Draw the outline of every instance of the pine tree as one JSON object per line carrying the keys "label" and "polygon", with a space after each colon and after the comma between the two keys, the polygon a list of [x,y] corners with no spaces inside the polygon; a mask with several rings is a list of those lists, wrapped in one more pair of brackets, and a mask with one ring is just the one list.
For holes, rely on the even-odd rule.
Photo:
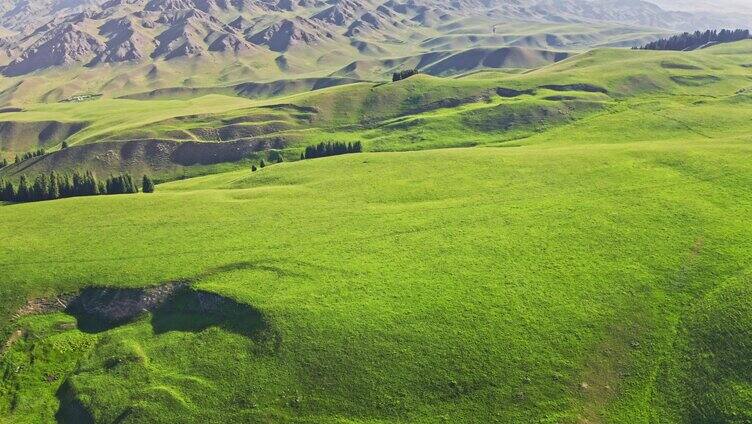
{"label": "pine tree", "polygon": [[260,168],[265,168],[266,166],[266,164],[264,160],[262,160],[264,159],[260,160],[260,165],[259,163]]}
{"label": "pine tree", "polygon": [[155,191],[155,187],[153,181],[146,175],[144,175],[142,181],[142,192],[145,193],[152,193]]}
{"label": "pine tree", "polygon": [[11,202],[16,200],[16,193],[13,184],[9,181],[1,185],[0,186],[0,200],[4,201]]}
{"label": "pine tree", "polygon": [[253,172],[255,172],[259,169],[255,166],[257,165],[252,165],[251,170]]}
{"label": "pine tree", "polygon": [[59,177],[59,184],[61,197],[70,197],[74,195],[73,187],[70,175],[66,174]]}
{"label": "pine tree", "polygon": [[92,171],[86,171],[83,180],[83,185],[82,187],[83,191],[83,195],[87,196],[90,195],[95,195],[99,194],[99,186],[96,178]]}
{"label": "pine tree", "polygon": [[47,198],[51,200],[60,198],[59,180],[54,170],[49,177]]}
{"label": "pine tree", "polygon": [[73,172],[71,182],[70,196],[84,196],[83,182],[83,178],[77,170]]}
{"label": "pine tree", "polygon": [[69,146],[67,142],[68,141],[63,141],[61,147],[61,149],[67,149]]}
{"label": "pine tree", "polygon": [[38,201],[47,200],[48,189],[47,179],[45,174],[39,174],[36,178],[31,190],[31,196],[29,200],[34,201]]}
{"label": "pine tree", "polygon": [[127,191],[126,189],[126,193],[130,193],[133,194],[138,193],[138,187],[135,182],[133,178],[130,174],[125,174],[126,185]]}
{"label": "pine tree", "polygon": [[27,180],[25,175],[22,175],[19,180],[19,184],[18,189],[16,193],[15,200],[18,202],[26,202],[30,200],[30,193]]}

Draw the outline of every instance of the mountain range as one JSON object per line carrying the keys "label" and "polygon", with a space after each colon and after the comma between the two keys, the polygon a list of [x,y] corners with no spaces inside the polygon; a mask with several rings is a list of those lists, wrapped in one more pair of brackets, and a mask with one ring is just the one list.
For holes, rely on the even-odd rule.
{"label": "mountain range", "polygon": [[[103,3],[87,0],[24,0],[5,2],[0,7],[0,25],[4,36],[0,42],[4,61],[2,71],[6,76],[16,76],[56,66],[79,64],[90,67],[105,64],[227,55],[243,56],[284,54],[293,49],[327,49],[327,45],[349,45],[360,52],[386,53],[392,50],[389,46],[418,44],[440,35],[461,34],[470,23],[487,24],[489,35],[494,35],[493,24],[514,21],[527,21],[539,23],[570,23],[605,22],[638,27],[660,28],[668,30],[691,29],[708,24],[704,14],[667,11],[651,3],[638,0],[623,1],[557,0],[456,0],[448,2],[432,0],[385,1],[353,0],[109,0]],[[724,22],[716,17],[716,24],[733,23],[733,19]],[[567,47],[562,43],[554,42],[552,47]]]}

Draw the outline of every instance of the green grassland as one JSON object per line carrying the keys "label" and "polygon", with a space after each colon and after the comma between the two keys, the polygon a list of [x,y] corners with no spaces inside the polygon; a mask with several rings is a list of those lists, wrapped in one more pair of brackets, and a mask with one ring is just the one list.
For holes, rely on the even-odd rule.
{"label": "green grassland", "polygon": [[[750,79],[748,66],[752,61],[748,42],[687,53],[602,49],[578,55],[548,67],[526,72],[481,71],[450,79],[423,75],[395,83],[357,83],[271,98],[244,98],[230,93],[166,100],[104,99],[78,103],[29,105],[21,111],[0,114],[1,152],[6,157],[43,147],[54,152],[64,139],[76,149],[1,171],[8,177],[86,166],[102,173],[123,170],[156,174],[163,180],[207,171],[190,168],[195,164],[161,160],[147,164],[147,159],[131,160],[121,152],[127,142],[143,150],[156,140],[175,150],[181,142],[199,143],[206,149],[222,149],[225,142],[242,143],[257,153],[269,148],[285,151],[288,158],[297,157],[304,146],[322,141],[362,141],[369,151],[389,151],[486,145],[515,140],[559,137],[578,123],[591,129],[586,134],[598,143],[605,138],[643,137],[654,138],[653,129],[660,127],[660,139],[673,132],[679,137],[702,137],[702,128],[692,133],[696,120],[703,129],[715,126],[721,131],[736,131],[747,118],[744,106],[749,100]],[[623,123],[630,131],[612,131],[612,127]],[[643,119],[653,120],[652,125],[631,125]],[[686,123],[672,115],[690,116]],[[102,156],[111,156],[113,160],[101,161]],[[515,89],[519,95],[508,94]]]}
{"label": "green grassland", "polygon": [[[343,86],[249,104],[202,98],[217,109],[198,116],[185,101],[171,101],[170,112],[130,127],[149,134],[209,134],[208,128],[279,124],[271,134],[293,134],[285,148],[296,151],[306,144],[328,139],[363,140],[369,153],[275,164],[253,173],[243,168],[159,185],[155,194],[96,197],[0,206],[0,318],[10,339],[0,360],[0,422],[276,422],[343,423],[444,422],[599,423],[750,422],[752,418],[751,317],[752,201],[752,146],[749,133],[752,43],[737,43],[692,53],[597,50],[542,69],[523,73],[477,73],[453,80],[423,76],[396,84]],[[246,307],[246,315],[204,316],[180,308],[145,313],[133,322],[94,331],[64,312],[11,318],[26,301],[93,287],[141,287],[183,281],[193,290],[218,294]],[[536,91],[514,97],[498,95],[499,88]],[[103,144],[93,137],[70,150]]]}

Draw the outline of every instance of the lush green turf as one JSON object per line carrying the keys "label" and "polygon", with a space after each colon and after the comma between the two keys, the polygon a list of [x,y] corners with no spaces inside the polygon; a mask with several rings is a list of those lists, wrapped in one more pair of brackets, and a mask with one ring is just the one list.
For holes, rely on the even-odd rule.
{"label": "lush green turf", "polygon": [[[481,144],[485,147],[370,153],[278,164],[256,172],[232,171],[158,185],[156,194],[66,199],[52,202],[0,206],[0,315],[8,335],[25,330],[1,357],[0,416],[12,423],[65,421],[66,412],[81,406],[99,422],[526,422],[567,423],[743,422],[752,420],[750,350],[752,167],[746,87],[749,42],[695,54],[601,51],[536,72],[504,76],[503,86],[519,89],[547,84],[588,83],[608,88],[609,94],[540,90],[534,95],[483,100],[455,107],[418,111],[405,118],[389,115],[395,104],[409,105],[411,85],[384,86],[391,98],[368,84],[294,96],[283,101],[328,111],[340,136],[364,135],[371,150],[404,150],[410,133],[399,126],[414,121],[425,133],[417,148]],[[179,280],[238,301],[258,315],[247,325],[263,332],[241,332],[233,316],[214,320],[188,313],[146,314],[135,322],[94,334],[72,327],[73,317],[60,313],[9,319],[27,299],[74,291],[89,286],[146,286]],[[463,97],[494,78],[478,74],[448,88],[425,77],[409,83],[432,99]],[[539,121],[549,104],[572,106],[571,115]],[[254,115],[256,108],[223,112],[223,120]],[[309,141],[323,139],[326,125],[308,130]],[[677,69],[678,60],[705,66],[703,70]],[[381,125],[362,125],[362,116],[377,116]],[[480,143],[463,143],[462,135],[484,137]],[[288,109],[271,109],[275,117],[294,116]],[[576,99],[546,100],[557,93]],[[717,80],[705,85],[710,69]],[[193,125],[176,119],[168,125]]]}
{"label": "lush green turf", "polygon": [[[131,421],[217,420],[230,409],[237,419],[353,421],[456,421],[635,422],[703,413],[747,411],[744,396],[726,396],[747,389],[748,369],[693,359],[719,349],[731,359],[744,362],[745,342],[724,349],[711,341],[717,321],[703,318],[713,307],[730,317],[743,312],[744,301],[716,306],[726,289],[741,297],[751,254],[746,218],[752,209],[750,144],[736,141],[452,150],[394,154],[364,154],[272,166],[256,174],[234,172],[159,186],[159,194],[69,200],[2,207],[5,316],[24,298],[91,285],[141,285],[188,278],[198,287],[230,296],[258,309],[281,342],[272,352],[259,348],[265,343],[216,328],[155,334],[148,317],[137,323],[95,335],[48,329],[64,317],[34,318],[29,341],[15,345],[5,360],[4,411],[13,422],[36,422],[44,410],[48,420],[57,406],[53,396],[68,368],[71,388],[100,421],[111,421],[131,406]],[[716,376],[713,393],[683,383],[695,377],[698,385],[712,384],[690,368],[697,366]],[[52,370],[60,370],[61,378],[52,383],[25,384]],[[105,364],[111,357],[127,358],[124,365],[109,369]],[[723,329],[733,335],[748,329],[737,322]],[[724,367],[717,374],[706,366]]]}

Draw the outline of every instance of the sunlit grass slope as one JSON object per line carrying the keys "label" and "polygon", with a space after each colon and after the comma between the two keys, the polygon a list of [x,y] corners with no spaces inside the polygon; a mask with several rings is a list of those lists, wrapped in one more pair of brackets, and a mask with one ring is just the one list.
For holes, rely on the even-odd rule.
{"label": "sunlit grass slope", "polygon": [[[20,327],[28,331],[3,357],[2,417],[13,423],[64,421],[68,410],[87,411],[96,422],[496,422],[547,423],[747,422],[752,416],[747,394],[752,387],[748,313],[752,230],[747,219],[752,211],[752,144],[735,140],[568,144],[361,154],[275,165],[254,173],[238,171],[160,185],[156,194],[72,199],[0,207],[1,308],[9,332]],[[162,317],[147,314],[137,322],[94,334],[70,328],[73,318],[62,314],[7,319],[27,299],[94,286],[141,286],[186,280],[196,288],[226,295],[259,312],[267,337],[243,334],[226,325],[191,326],[179,315],[167,326]]]}

